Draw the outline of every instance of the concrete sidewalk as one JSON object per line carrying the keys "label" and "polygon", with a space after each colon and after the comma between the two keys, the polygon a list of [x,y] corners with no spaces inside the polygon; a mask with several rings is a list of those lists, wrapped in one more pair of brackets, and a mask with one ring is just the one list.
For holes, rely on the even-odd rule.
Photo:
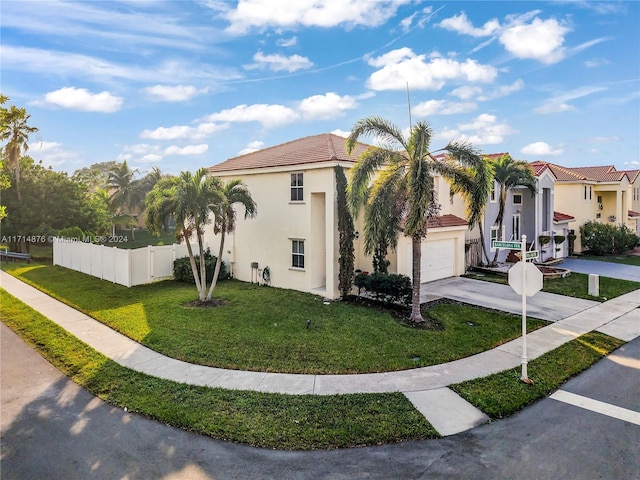
{"label": "concrete sidewalk", "polygon": [[[521,339],[515,340],[488,351],[449,363],[403,371],[368,374],[338,375],[315,375],[272,373],[230,370],[190,364],[164,356],[139,344],[86,315],[54,299],[4,272],[0,272],[0,286],[8,292],[64,328],[85,343],[121,365],[156,377],[194,385],[297,395],[308,394],[322,395],[360,393],[402,392],[443,436],[455,434],[486,422],[488,418],[449,389],[448,385],[485,376],[520,365],[521,358]],[[533,359],[591,330],[599,330],[627,341],[640,335],[640,291],[635,291],[604,303],[596,303],[528,335],[528,358]],[[571,303],[567,296],[564,303]]]}

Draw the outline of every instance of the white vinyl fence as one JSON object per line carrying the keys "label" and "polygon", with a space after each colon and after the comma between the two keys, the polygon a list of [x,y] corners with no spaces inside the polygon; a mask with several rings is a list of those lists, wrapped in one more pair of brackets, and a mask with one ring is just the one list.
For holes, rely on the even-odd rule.
{"label": "white vinyl fence", "polygon": [[53,241],[53,264],[61,266],[129,287],[169,279],[173,277],[173,263],[175,259],[188,256],[186,245],[149,246],[137,249],[122,249],[78,241],[58,238]]}

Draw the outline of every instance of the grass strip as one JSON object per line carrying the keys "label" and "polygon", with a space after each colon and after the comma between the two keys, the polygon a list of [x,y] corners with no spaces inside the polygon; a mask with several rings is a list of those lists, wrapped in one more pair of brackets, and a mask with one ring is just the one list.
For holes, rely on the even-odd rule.
{"label": "grass strip", "polygon": [[180,428],[223,440],[243,443],[266,448],[312,450],[383,444],[440,437],[438,433],[401,393],[321,396],[312,395],[294,396],[191,386],[172,381],[159,379],[121,366],[88,346],[42,315],[1,289],[2,300],[0,307],[0,319],[51,363],[74,381],[110,404]]}
{"label": "grass strip", "polygon": [[520,381],[522,367],[518,367],[485,377],[456,384],[449,387],[492,418],[503,418],[512,414],[555,391],[570,378],[580,373],[626,342],[599,332],[593,331],[579,337],[535,359],[528,362],[528,373],[535,385],[527,385]]}
{"label": "grass strip", "polygon": [[[463,305],[438,305],[425,312],[441,329],[419,329],[409,327],[386,310],[344,302],[324,302],[321,297],[293,290],[266,287],[240,281],[225,281],[218,284],[215,295],[226,302],[223,306],[212,308],[188,308],[184,305],[196,298],[195,286],[169,281],[127,288],[58,266],[8,264],[3,266],[9,273],[140,343],[164,355],[191,363],[233,369],[274,372],[317,374],[367,373],[402,370],[444,363],[485,351],[518,337],[521,333],[520,316]],[[531,330],[545,326],[546,322],[531,319],[528,325]]]}

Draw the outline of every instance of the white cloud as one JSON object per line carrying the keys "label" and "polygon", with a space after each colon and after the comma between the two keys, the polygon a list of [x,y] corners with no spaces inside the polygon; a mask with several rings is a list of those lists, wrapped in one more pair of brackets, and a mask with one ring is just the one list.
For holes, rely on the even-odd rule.
{"label": "white cloud", "polygon": [[143,163],[156,163],[160,162],[163,158],[162,155],[156,154],[148,154],[136,160],[136,162]]}
{"label": "white cloud", "polygon": [[62,144],[58,142],[47,142],[41,141],[28,144],[28,154],[37,161],[42,161],[45,166],[59,167],[59,166],[77,159],[79,154],[64,150]]}
{"label": "white cloud", "polygon": [[136,144],[134,145],[130,145],[124,146],[123,150],[128,153],[136,155],[144,155],[150,153],[156,153],[160,151],[160,147],[155,145],[145,144]]}
{"label": "white cloud", "polygon": [[542,105],[534,109],[535,113],[544,114],[557,113],[574,109],[574,107],[566,102],[594,94],[608,89],[606,87],[594,86],[586,86],[584,87],[580,87],[558,95],[548,100]]}
{"label": "white cloud", "polygon": [[123,103],[123,98],[113,95],[109,92],[105,91],[95,94],[83,88],[67,87],[45,94],[45,101],[46,103],[74,110],[90,112],[95,112],[112,113],[118,111],[121,107]]}
{"label": "white cloud", "polygon": [[282,105],[274,105],[262,104],[246,105],[242,104],[230,109],[226,109],[216,113],[207,116],[204,120],[211,121],[242,122],[259,122],[266,127],[272,127],[291,123],[299,119],[299,114],[293,110]]}
{"label": "white cloud", "polygon": [[206,138],[220,131],[228,128],[229,126],[225,124],[217,124],[208,122],[206,123],[202,123],[195,127],[185,126],[159,127],[153,130],[146,129],[141,132],[140,137],[143,138],[157,140],[195,139],[199,139]]}
{"label": "white cloud", "polygon": [[332,134],[346,138],[348,138],[349,137],[351,132],[338,129],[334,129],[336,130],[331,131]]}
{"label": "white cloud", "polygon": [[523,24],[515,25],[505,29],[500,35],[499,39],[505,49],[518,58],[534,59],[546,64],[556,63],[564,57],[564,36],[570,29],[554,19],[542,20],[536,18],[529,24]]}
{"label": "white cloud", "polygon": [[237,34],[245,33],[253,28],[262,29],[269,28],[294,29],[298,27],[322,27],[326,28],[340,26],[351,28],[355,26],[380,26],[395,14],[399,6],[411,0],[377,0],[373,9],[371,0],[277,0],[239,0],[236,7],[227,11],[223,15],[230,23],[227,31]]}
{"label": "white cloud", "polygon": [[167,147],[164,151],[164,155],[199,155],[203,154],[207,152],[209,147],[207,144],[200,144],[196,145],[189,145],[181,147],[174,145]]}
{"label": "white cloud", "polygon": [[466,100],[478,95],[482,92],[482,88],[475,86],[462,86],[452,90],[450,94],[459,98],[463,100]]}
{"label": "white cloud", "polygon": [[297,44],[297,38],[298,37],[294,36],[288,39],[281,38],[276,41],[276,45],[283,47],[289,47],[293,46]]}
{"label": "white cloud", "polygon": [[438,57],[427,60],[425,55],[417,55],[410,49],[405,47],[388,53],[376,58],[369,58],[368,63],[373,66],[382,68],[372,74],[367,81],[367,87],[376,90],[403,90],[407,88],[407,81],[410,89],[420,89],[439,90],[450,80],[463,80],[471,82],[492,82],[497,75],[497,71],[493,66],[480,64],[474,60],[468,59],[464,62]]}
{"label": "white cloud", "polygon": [[307,57],[303,57],[299,55],[293,55],[289,57],[278,54],[273,54],[265,55],[262,51],[258,51],[253,57],[253,60],[257,63],[245,65],[245,69],[268,68],[273,71],[281,71],[294,72],[300,70],[310,69],[314,64]]}
{"label": "white cloud", "polygon": [[597,59],[588,60],[584,62],[585,66],[588,68],[595,68],[601,66],[610,64],[610,63],[607,59],[599,58],[595,58]]}
{"label": "white cloud", "polygon": [[354,109],[357,105],[356,100],[352,97],[347,95],[341,96],[333,92],[329,92],[324,95],[315,95],[307,98],[301,101],[299,106],[299,110],[305,119],[328,119],[343,115],[345,110]]}
{"label": "white cloud", "polygon": [[597,137],[593,137],[588,140],[591,143],[605,143],[616,142],[621,141],[621,137],[617,136],[604,137],[600,136],[595,136]]}
{"label": "white cloud", "polygon": [[430,100],[421,103],[412,108],[412,112],[416,115],[422,116],[439,115],[446,115],[470,112],[476,109],[477,105],[472,102],[449,102],[445,100]]}
{"label": "white cloud", "polygon": [[[475,145],[490,144],[499,144],[504,142],[504,136],[517,132],[505,123],[497,123],[497,117],[489,114],[482,114],[473,119],[472,123],[458,124],[458,130],[460,133],[460,139],[471,143]],[[455,133],[455,130],[450,131]]]}
{"label": "white cloud", "polygon": [[157,85],[145,88],[144,90],[153,100],[172,102],[176,102],[188,100],[199,94],[206,93],[207,89],[198,90],[195,86],[187,85],[178,85],[174,86],[164,85]]}
{"label": "white cloud", "polygon": [[438,24],[437,25],[448,30],[477,37],[482,37],[491,35],[497,31],[500,27],[498,20],[494,19],[487,21],[482,28],[475,28],[463,11],[461,14],[445,19]]}
{"label": "white cloud", "polygon": [[239,156],[254,152],[260,150],[265,147],[264,146],[264,142],[260,141],[254,141],[249,143],[246,147],[239,152],[238,153]]}
{"label": "white cloud", "polygon": [[564,149],[560,147],[555,149],[545,142],[538,141],[530,144],[522,148],[520,152],[526,155],[539,156],[556,156],[562,154],[564,151]]}
{"label": "white cloud", "polygon": [[491,91],[483,95],[478,96],[477,101],[485,101],[492,100],[506,96],[514,92],[521,90],[524,85],[524,83],[521,79],[517,79],[513,84],[509,85],[505,85],[499,86],[495,88]]}

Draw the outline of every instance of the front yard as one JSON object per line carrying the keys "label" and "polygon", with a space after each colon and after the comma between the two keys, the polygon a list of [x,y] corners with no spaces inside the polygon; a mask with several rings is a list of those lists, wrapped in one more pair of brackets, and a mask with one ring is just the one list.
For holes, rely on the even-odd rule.
{"label": "front yard", "polygon": [[[171,281],[128,288],[56,266],[8,264],[4,267],[8,272],[97,319],[133,339],[165,355],[192,363],[234,369],[276,372],[326,374],[331,373],[363,373],[400,370],[443,363],[481,352],[518,337],[521,333],[520,316],[500,313],[464,305],[441,304],[425,310],[424,314],[443,327],[437,330],[411,328],[387,311],[344,302],[325,302],[319,297],[295,291],[267,287],[236,281],[221,282],[216,290],[216,297],[226,301],[226,305],[205,309],[184,306],[196,297],[195,287]],[[532,319],[528,322],[530,330],[545,326],[545,322]]]}

